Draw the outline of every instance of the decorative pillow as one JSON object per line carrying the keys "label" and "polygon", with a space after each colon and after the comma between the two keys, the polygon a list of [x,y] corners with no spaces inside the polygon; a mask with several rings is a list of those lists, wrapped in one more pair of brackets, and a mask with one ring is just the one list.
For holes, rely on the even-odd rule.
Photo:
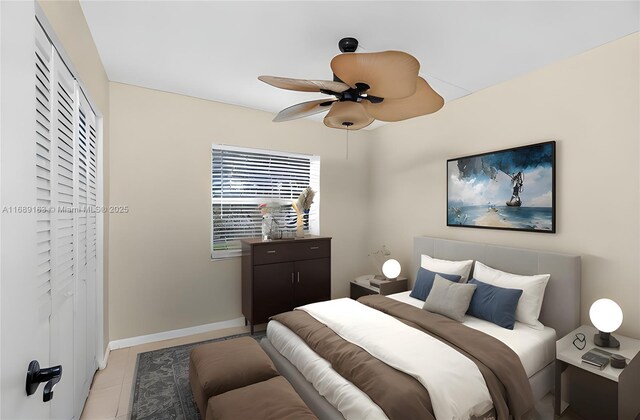
{"label": "decorative pillow", "polygon": [[445,279],[456,283],[460,281],[460,276],[433,272],[421,267],[418,271],[415,284],[413,289],[410,295],[411,297],[425,301],[431,290],[434,282],[434,278],[438,275]]}
{"label": "decorative pillow", "polygon": [[527,276],[518,275],[505,272],[489,267],[476,261],[474,271],[474,278],[480,281],[496,286],[522,290],[523,292],[519,300],[516,311],[516,320],[526,324],[536,329],[543,329],[544,327],[538,320],[544,296],[545,289],[550,277],[550,274]]}
{"label": "decorative pillow", "polygon": [[473,264],[473,260],[453,261],[438,259],[423,254],[421,257],[421,267],[434,272],[453,275],[459,275],[461,278],[460,282],[465,282],[469,279],[469,274]]}
{"label": "decorative pillow", "polygon": [[423,306],[423,309],[446,316],[459,322],[462,322],[471,300],[477,285],[473,284],[467,284],[448,281],[436,273],[432,289]]}
{"label": "decorative pillow", "polygon": [[478,285],[472,297],[467,313],[472,316],[489,321],[497,325],[511,330],[514,328],[516,317],[516,311],[519,300],[523,292],[521,289],[512,289],[499,287],[479,281],[474,278],[467,283]]}

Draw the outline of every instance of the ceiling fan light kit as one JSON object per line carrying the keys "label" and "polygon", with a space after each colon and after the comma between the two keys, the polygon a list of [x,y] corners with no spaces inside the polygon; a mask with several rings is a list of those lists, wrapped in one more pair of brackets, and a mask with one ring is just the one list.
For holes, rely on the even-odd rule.
{"label": "ceiling fan light kit", "polygon": [[339,102],[339,101],[333,104],[333,105],[324,119],[324,124],[331,128],[336,128],[353,130],[357,130],[365,127],[371,124],[375,119],[369,115],[363,105],[356,102],[347,101]]}
{"label": "ceiling fan light kit", "polygon": [[319,92],[335,97],[301,103],[288,107],[276,115],[274,122],[288,121],[327,111],[324,121],[326,126],[333,128],[356,130],[366,127],[376,120],[395,122],[435,112],[443,107],[444,100],[419,74],[420,65],[417,59],[409,54],[399,51],[390,51],[371,53],[355,53],[359,42],[354,38],[342,38],[338,45],[342,53],[332,59],[331,66],[334,76],[334,81],[294,79],[272,76],[258,76],[259,80],[276,87],[289,90],[308,92]]}

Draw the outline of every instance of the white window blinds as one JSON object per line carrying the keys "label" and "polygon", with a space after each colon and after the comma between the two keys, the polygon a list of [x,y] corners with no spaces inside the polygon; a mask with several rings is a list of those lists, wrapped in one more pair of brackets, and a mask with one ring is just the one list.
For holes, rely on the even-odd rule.
{"label": "white window blinds", "polygon": [[284,236],[293,236],[296,226],[296,216],[291,204],[306,187],[310,186],[316,193],[309,215],[305,219],[305,230],[310,233],[319,234],[319,183],[320,161],[318,156],[314,156],[219,145],[213,145],[212,150],[212,258],[221,258],[240,254],[240,238],[261,236],[262,215],[259,205],[266,204]]}

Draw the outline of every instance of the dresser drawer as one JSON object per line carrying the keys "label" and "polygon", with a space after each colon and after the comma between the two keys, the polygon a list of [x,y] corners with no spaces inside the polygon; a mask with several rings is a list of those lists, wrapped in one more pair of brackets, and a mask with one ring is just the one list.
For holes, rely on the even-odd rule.
{"label": "dresser drawer", "polygon": [[330,257],[330,252],[331,244],[330,240],[301,240],[299,241],[289,241],[285,243],[271,242],[273,243],[264,243],[253,247],[253,264],[257,265],[277,263],[282,262]]}
{"label": "dresser drawer", "polygon": [[331,245],[331,240],[305,240],[294,244],[295,248],[294,252],[296,260],[303,260],[310,259],[323,258],[330,257]]}
{"label": "dresser drawer", "polygon": [[276,242],[272,243],[258,245],[253,247],[253,263],[256,265],[277,263],[280,262],[293,261],[295,258],[296,244],[288,243],[279,243]]}

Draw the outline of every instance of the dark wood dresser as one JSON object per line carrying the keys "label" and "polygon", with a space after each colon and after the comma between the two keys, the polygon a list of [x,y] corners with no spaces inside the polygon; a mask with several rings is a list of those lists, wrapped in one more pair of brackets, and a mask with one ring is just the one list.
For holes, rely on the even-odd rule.
{"label": "dark wood dresser", "polygon": [[305,238],[264,241],[259,238],[242,239],[242,311],[246,321],[250,326],[253,335],[255,325],[267,322],[270,316],[289,311],[295,307],[314,302],[331,299],[331,237],[310,236]]}

